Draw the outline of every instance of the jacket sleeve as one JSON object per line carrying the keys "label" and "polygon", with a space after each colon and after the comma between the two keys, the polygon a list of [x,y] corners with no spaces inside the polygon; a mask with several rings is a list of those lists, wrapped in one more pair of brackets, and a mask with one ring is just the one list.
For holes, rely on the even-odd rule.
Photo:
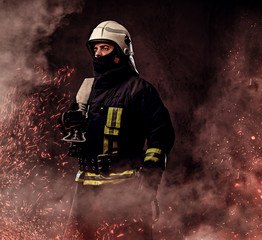
{"label": "jacket sleeve", "polygon": [[154,167],[161,167],[163,170],[165,167],[165,163],[166,157],[170,151],[174,143],[175,136],[173,127],[170,118],[168,111],[161,100],[159,95],[154,87],[149,83],[148,86],[143,89],[140,96],[141,104],[141,108],[140,108],[143,125],[147,142],[147,149],[144,161],[144,166],[149,168]]}
{"label": "jacket sleeve", "polygon": [[162,174],[165,168],[167,156],[171,149],[174,143],[175,136],[173,127],[170,118],[168,111],[161,100],[155,88],[150,84],[148,84],[139,92],[136,103],[140,105],[140,112],[141,120],[143,123],[144,135],[147,141],[147,148],[144,160],[142,171],[142,178],[140,188],[144,194],[148,197],[148,201],[152,201],[156,196],[157,190],[161,180]]}

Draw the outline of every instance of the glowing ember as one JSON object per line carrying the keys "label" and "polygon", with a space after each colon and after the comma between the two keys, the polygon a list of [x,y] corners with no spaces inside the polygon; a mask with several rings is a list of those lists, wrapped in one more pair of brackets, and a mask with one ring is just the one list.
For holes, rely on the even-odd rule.
{"label": "glowing ember", "polygon": [[233,186],[236,188],[240,186],[240,185],[241,184],[237,183]]}
{"label": "glowing ember", "polygon": [[117,238],[122,238],[123,236],[125,240],[130,240],[138,238],[139,235],[143,233],[143,229],[140,227],[141,221],[142,220],[133,219],[135,220],[128,222],[130,221],[125,220],[124,222],[119,222],[118,223],[116,219],[111,219],[111,223],[107,222],[104,222],[99,228],[96,233],[98,239],[104,239],[113,240]]}
{"label": "glowing ember", "polygon": [[[57,113],[61,112],[71,101],[71,96],[69,90],[65,87],[69,82],[69,78],[75,70],[67,66],[59,70],[54,78],[45,73],[40,67],[35,66],[35,79],[42,79],[42,84],[28,89],[27,88],[24,94],[23,89],[11,85],[2,101],[0,112],[1,116],[0,125],[1,129],[0,138],[1,147],[0,152],[1,157],[0,162],[1,199],[0,206],[1,211],[0,218],[0,224],[4,223],[0,228],[0,233],[1,239],[7,240],[22,239],[63,239],[57,233],[62,233],[66,222],[71,201],[58,201],[66,192],[64,191],[71,191],[71,184],[60,183],[64,188],[59,187],[58,182],[65,177],[65,173],[71,173],[63,166],[71,164],[65,158],[65,153],[61,154],[55,149],[61,149],[62,145],[60,140],[61,136],[56,136],[57,130]],[[77,232],[72,230],[70,236],[77,236]],[[15,70],[23,72],[20,67]]]}

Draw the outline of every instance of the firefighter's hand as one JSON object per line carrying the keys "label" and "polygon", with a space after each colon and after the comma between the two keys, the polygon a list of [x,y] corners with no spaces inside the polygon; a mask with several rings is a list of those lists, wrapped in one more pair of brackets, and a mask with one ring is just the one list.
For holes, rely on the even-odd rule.
{"label": "firefighter's hand", "polygon": [[62,114],[62,123],[63,127],[67,130],[71,130],[72,129],[84,127],[86,122],[86,118],[82,111],[74,111],[70,110],[65,112]]}
{"label": "firefighter's hand", "polygon": [[163,170],[160,168],[149,168],[145,166],[142,170],[141,175],[141,180],[139,190],[140,188],[141,194],[142,196],[150,202],[154,200],[155,199],[157,194],[158,186],[160,183]]}

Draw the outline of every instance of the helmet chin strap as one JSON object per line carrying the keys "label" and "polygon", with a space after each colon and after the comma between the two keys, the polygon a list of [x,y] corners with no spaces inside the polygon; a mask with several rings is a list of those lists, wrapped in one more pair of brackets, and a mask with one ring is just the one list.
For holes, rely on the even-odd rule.
{"label": "helmet chin strap", "polygon": [[136,67],[134,59],[134,53],[131,39],[130,38],[129,48],[130,46],[129,59],[134,71],[138,74],[139,74],[139,73]]}

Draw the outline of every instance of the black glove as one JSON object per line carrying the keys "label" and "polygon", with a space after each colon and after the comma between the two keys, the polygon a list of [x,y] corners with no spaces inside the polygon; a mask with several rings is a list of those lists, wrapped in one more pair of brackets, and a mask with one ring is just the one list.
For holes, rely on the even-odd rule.
{"label": "black glove", "polygon": [[68,111],[63,113],[62,116],[62,124],[65,129],[65,130],[69,130],[77,128],[78,129],[85,128],[86,118],[82,111],[74,111],[70,110]]}
{"label": "black glove", "polygon": [[158,186],[160,183],[163,171],[163,169],[158,167],[153,167],[151,166],[149,167],[145,165],[142,170],[141,173],[140,190],[144,199],[147,199],[148,203],[149,202],[153,201],[156,197],[158,188]]}

